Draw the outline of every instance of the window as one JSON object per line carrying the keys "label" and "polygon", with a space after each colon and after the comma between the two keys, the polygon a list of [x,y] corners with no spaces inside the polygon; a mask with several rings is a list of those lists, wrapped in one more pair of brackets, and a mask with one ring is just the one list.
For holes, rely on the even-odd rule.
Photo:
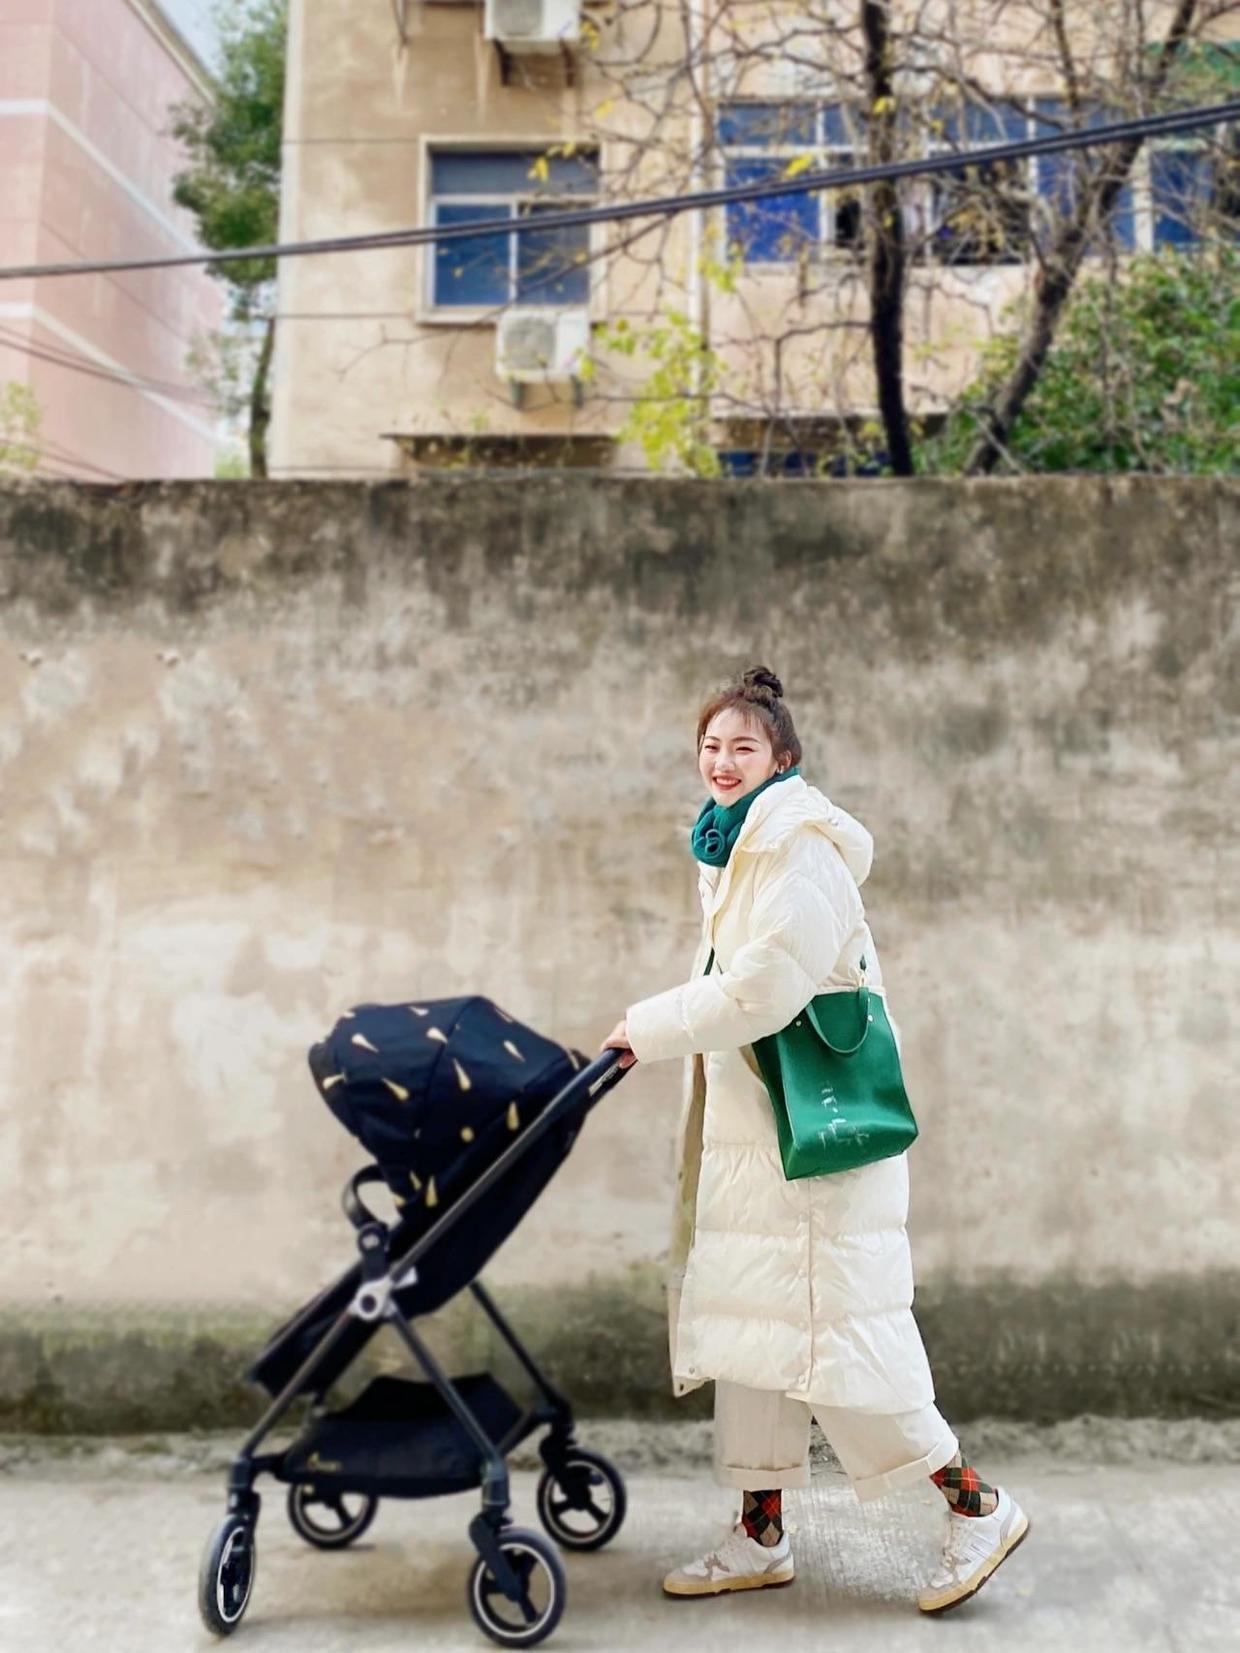
{"label": "window", "polygon": [[766,448],[743,447],[716,449],[722,472],[727,478],[744,479],[758,477],[783,480],[822,478],[879,478],[889,472],[890,462],[885,450],[880,449],[860,455],[845,451],[838,437],[832,440],[819,439],[809,445],[786,446],[773,444]]}
{"label": "window", "polygon": [[[1209,238],[1235,239],[1240,228],[1240,127],[1223,125],[1151,141],[1148,150],[1151,246],[1189,247]],[[1240,93],[1240,42],[1198,42],[1186,43],[1177,57],[1169,87],[1172,102],[1188,107],[1220,103]]]}
{"label": "window", "polygon": [[1188,246],[1198,240],[1212,195],[1212,161],[1207,147],[1200,143],[1164,143],[1152,147],[1149,159],[1154,245]]}
{"label": "window", "polygon": [[1153,143],[1149,156],[1153,246],[1189,247],[1214,234],[1235,238],[1240,227],[1240,143],[1224,127],[1210,137],[1190,135]]}
{"label": "window", "polygon": [[[493,232],[435,243],[429,265],[430,300],[436,308],[496,309],[510,304],[549,306],[587,304],[590,290],[589,226],[513,234]],[[598,194],[598,163],[596,155],[551,156],[539,149],[482,150],[438,148],[430,154],[431,223],[458,226],[504,218],[516,220],[596,202]]]}
{"label": "window", "polygon": [[[1039,226],[1039,240],[1047,240],[1054,221],[1066,216],[1074,210],[1079,169],[1083,166],[1097,166],[1104,151],[1096,149],[1058,152],[1037,157],[1037,192],[1044,207]],[[1075,130],[1077,119],[1064,99],[1047,97],[1035,100],[1035,115],[1030,127],[1032,137]],[[1109,226],[1109,233],[1121,249],[1132,250],[1138,244],[1134,194],[1131,182],[1123,187]],[[1111,123],[1120,118],[1119,112],[1091,102],[1082,112],[1081,125],[1088,131]],[[1096,243],[1091,251],[1101,251]]]}
{"label": "window", "polygon": [[[808,156],[814,170],[845,169],[859,164],[858,149],[846,109],[840,105],[804,103],[731,103],[720,106],[717,137],[724,154],[724,175],[727,186],[750,184],[784,176],[791,161]],[[860,245],[862,234],[860,195],[845,190],[797,192],[752,202],[733,202],[727,206],[727,242],[739,249],[746,263],[793,263],[803,256]]]}
{"label": "window", "polygon": [[[917,251],[934,262],[953,265],[1023,262],[1028,255],[1031,224],[1030,162],[1018,160],[967,166],[933,176],[920,189],[920,211],[914,206],[912,219],[923,224],[923,241]],[[947,156],[964,150],[1024,140],[1029,134],[1027,117],[1009,104],[975,104],[931,113],[926,151],[930,156]]]}
{"label": "window", "polygon": [[[1055,221],[1073,210],[1082,151],[1070,151],[962,168],[933,178],[912,209],[912,222],[921,233],[923,255],[936,262],[955,265],[987,265],[1023,262],[1029,258],[1035,240],[1045,243]],[[1009,102],[973,103],[930,113],[927,153],[946,156],[973,148],[1014,142],[1074,129],[1072,113],[1060,98],[1038,98],[1029,113]],[[1112,218],[1111,231],[1120,246],[1130,250],[1137,244],[1133,188],[1125,185]],[[1095,129],[1117,117],[1096,103],[1085,110],[1084,126]]]}
{"label": "window", "polygon": [[[951,266],[1011,264],[1029,260],[1035,243],[1045,248],[1060,221],[1074,211],[1082,170],[1102,166],[1104,150],[1062,151],[1013,161],[966,165],[902,185],[909,256]],[[1152,143],[1135,171],[1139,181],[1149,180],[1149,211],[1139,210],[1133,180],[1124,185],[1105,231],[1095,232],[1089,251],[1100,254],[1108,243],[1128,252],[1140,246],[1188,246],[1208,235],[1240,236],[1240,130],[1224,128],[1207,136],[1187,135]],[[843,170],[866,163],[861,112],[841,104],[794,101],[777,103],[735,102],[720,106],[717,129],[728,187],[785,177],[790,163],[798,159],[818,170]],[[832,250],[856,250],[863,242],[862,193],[845,189],[805,191],[726,206],[727,239],[748,264],[788,264]],[[1096,130],[1120,118],[1120,112],[1094,99],[1076,115],[1062,97],[1038,97],[1022,108],[1009,101],[956,103],[950,107],[922,109],[917,119],[925,155],[947,157],[971,150],[1077,129]]]}
{"label": "window", "polygon": [[[948,265],[987,265],[1023,262],[1029,257],[1035,235],[1044,236],[1050,214],[1070,211],[1074,199],[1076,155],[1071,153],[968,166],[904,185],[905,221],[912,256]],[[719,110],[718,131],[728,185],[752,183],[784,176],[791,160],[808,157],[814,169],[845,169],[866,164],[861,113],[842,104],[805,103],[728,103]],[[748,203],[731,203],[727,209],[727,237],[749,264],[791,263],[808,254],[860,248],[864,236],[861,192],[839,189],[831,191],[806,191]],[[1070,128],[1071,118],[1061,99],[1038,99],[1031,113],[1006,101],[964,103],[922,112],[923,154],[945,156]],[[1126,186],[1113,220],[1113,232],[1122,246],[1132,248],[1136,242],[1133,191]],[[1086,124],[1098,127],[1110,117],[1100,105],[1087,112]]]}

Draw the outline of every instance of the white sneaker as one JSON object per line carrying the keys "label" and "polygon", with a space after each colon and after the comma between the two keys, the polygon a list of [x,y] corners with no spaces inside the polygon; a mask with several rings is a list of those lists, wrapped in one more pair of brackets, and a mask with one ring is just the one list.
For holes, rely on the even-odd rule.
{"label": "white sneaker", "polygon": [[947,1533],[938,1568],[917,1600],[923,1613],[938,1613],[953,1607],[972,1597],[1024,1539],[1029,1529],[1029,1521],[1015,1501],[1003,1489],[998,1489],[997,1509],[987,1517],[968,1517],[949,1512]]}
{"label": "white sneaker", "polygon": [[728,1592],[790,1585],[794,1580],[794,1566],[789,1535],[785,1532],[777,1545],[768,1547],[749,1537],[740,1525],[716,1550],[670,1572],[663,1581],[664,1594],[680,1597],[711,1595]]}

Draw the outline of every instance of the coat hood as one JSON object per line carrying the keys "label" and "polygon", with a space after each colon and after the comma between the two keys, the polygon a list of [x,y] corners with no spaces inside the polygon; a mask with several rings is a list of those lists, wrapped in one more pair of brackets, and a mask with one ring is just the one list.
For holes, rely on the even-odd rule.
{"label": "coat hood", "polygon": [[873,842],[871,834],[860,822],[798,776],[770,788],[754,801],[733,851],[734,855],[741,853],[762,853],[772,850],[792,832],[805,827],[819,831],[836,846],[857,886],[864,884],[872,866]]}

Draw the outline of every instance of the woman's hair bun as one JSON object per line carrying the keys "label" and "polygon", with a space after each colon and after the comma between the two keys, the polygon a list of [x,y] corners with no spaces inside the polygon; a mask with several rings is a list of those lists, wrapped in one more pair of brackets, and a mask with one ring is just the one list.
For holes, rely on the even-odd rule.
{"label": "woman's hair bun", "polygon": [[763,666],[755,666],[745,671],[740,680],[742,687],[747,690],[762,689],[768,690],[774,698],[783,698],[783,687],[779,678],[767,668]]}

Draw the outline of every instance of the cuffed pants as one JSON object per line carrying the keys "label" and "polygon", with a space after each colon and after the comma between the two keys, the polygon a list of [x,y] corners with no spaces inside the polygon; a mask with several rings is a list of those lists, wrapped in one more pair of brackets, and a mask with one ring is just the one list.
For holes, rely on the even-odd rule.
{"label": "cuffed pants", "polygon": [[742,1490],[794,1489],[809,1486],[808,1452],[811,1415],[818,1423],[862,1501],[871,1500],[925,1479],[952,1461],[960,1445],[935,1405],[900,1414],[875,1414],[808,1404],[775,1391],[758,1390],[723,1381],[715,1382],[715,1478],[723,1485]]}

